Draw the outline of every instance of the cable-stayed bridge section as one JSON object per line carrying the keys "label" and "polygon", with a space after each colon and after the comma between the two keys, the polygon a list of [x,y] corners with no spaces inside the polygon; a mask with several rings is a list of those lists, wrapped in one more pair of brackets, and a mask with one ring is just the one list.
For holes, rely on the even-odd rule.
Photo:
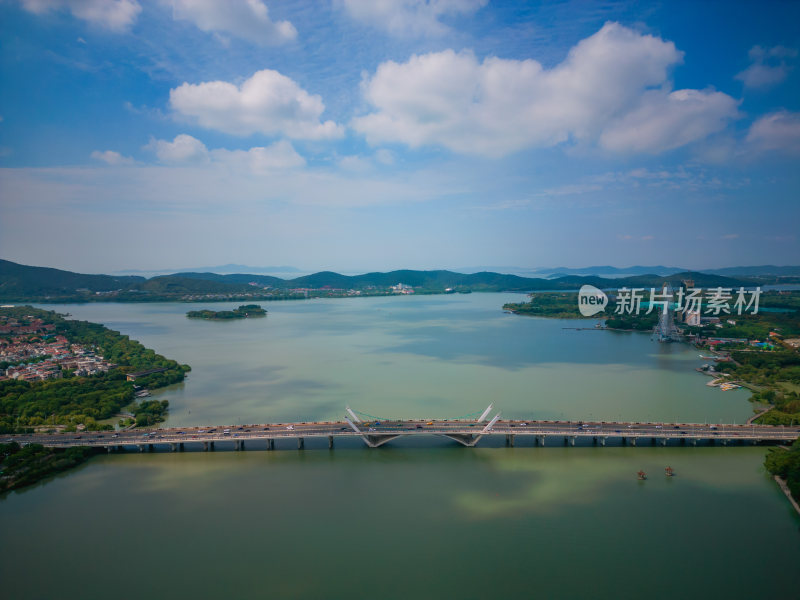
{"label": "cable-stayed bridge section", "polygon": [[667,445],[695,445],[700,442],[724,445],[745,444],[789,444],[800,436],[800,426],[777,426],[750,424],[652,423],[635,422],[502,420],[499,412],[492,416],[491,404],[478,418],[440,419],[382,419],[346,408],[347,415],[340,421],[300,422],[234,426],[215,426],[180,428],[138,429],[116,432],[41,433],[2,436],[1,442],[14,440],[22,444],[38,443],[50,447],[90,446],[112,450],[136,449],[140,451],[167,448],[176,451],[195,446],[209,451],[220,444],[240,450],[265,446],[269,450],[275,449],[275,441],[295,440],[299,449],[304,448],[306,438],[327,438],[329,448],[333,448],[335,439],[358,438],[371,448],[376,448],[402,437],[441,436],[467,447],[476,446],[482,438],[489,436],[505,436],[505,444],[514,446],[517,438],[526,439],[534,445],[575,445],[578,440],[604,446],[609,440],[628,445],[650,444]]}

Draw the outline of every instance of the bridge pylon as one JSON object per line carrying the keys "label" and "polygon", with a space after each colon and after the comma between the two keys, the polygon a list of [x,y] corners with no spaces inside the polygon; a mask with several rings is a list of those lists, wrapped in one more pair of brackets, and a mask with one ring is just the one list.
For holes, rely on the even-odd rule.
{"label": "bridge pylon", "polygon": [[370,448],[376,448],[400,436],[400,434],[391,434],[373,435],[358,428],[349,418],[345,417],[345,420],[350,426],[362,439]]}
{"label": "bridge pylon", "polygon": [[[442,434],[443,436],[453,440],[467,447],[474,447],[483,436],[491,431],[495,423],[499,420],[502,413],[498,412],[487,425],[483,428],[479,434]],[[487,411],[491,409],[493,405],[490,405]],[[484,420],[482,416],[479,420],[480,421]]]}

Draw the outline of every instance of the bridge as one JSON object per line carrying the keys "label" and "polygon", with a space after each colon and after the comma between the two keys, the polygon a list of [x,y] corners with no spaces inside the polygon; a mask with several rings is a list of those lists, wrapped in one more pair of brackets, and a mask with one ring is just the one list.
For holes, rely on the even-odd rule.
{"label": "bridge", "polygon": [[255,425],[141,429],[114,432],[46,433],[12,435],[2,441],[14,440],[23,445],[33,443],[62,448],[81,446],[105,448],[109,451],[131,448],[141,451],[165,447],[175,451],[185,449],[188,444],[212,451],[220,442],[239,450],[265,445],[267,450],[274,450],[276,440],[296,440],[298,449],[304,448],[306,438],[327,438],[328,448],[333,448],[335,439],[352,438],[361,439],[369,448],[376,448],[400,437],[442,436],[467,447],[474,447],[483,438],[489,436],[505,436],[506,445],[514,446],[518,438],[527,439],[536,446],[559,445],[575,445],[578,439],[604,446],[609,439],[633,446],[643,443],[666,445],[695,445],[699,442],[726,445],[740,444],[791,443],[800,436],[800,426],[794,427],[745,424],[658,423],[591,421],[545,421],[501,420],[499,412],[489,419],[493,408],[491,404],[477,419],[437,420],[364,420],[347,406],[347,416],[341,421],[277,423]]}

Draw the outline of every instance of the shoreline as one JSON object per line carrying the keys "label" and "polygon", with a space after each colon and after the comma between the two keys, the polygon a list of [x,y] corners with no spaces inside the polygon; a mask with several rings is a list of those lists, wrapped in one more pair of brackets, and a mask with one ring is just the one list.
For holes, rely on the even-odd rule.
{"label": "shoreline", "polygon": [[785,480],[777,475],[772,476],[776,482],[781,490],[788,499],[792,506],[800,517],[800,506],[791,493]]}

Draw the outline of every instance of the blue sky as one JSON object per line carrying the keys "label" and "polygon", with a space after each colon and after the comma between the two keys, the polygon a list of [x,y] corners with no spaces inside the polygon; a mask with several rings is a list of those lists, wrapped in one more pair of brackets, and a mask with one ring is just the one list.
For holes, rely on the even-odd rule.
{"label": "blue sky", "polygon": [[516,267],[657,264],[702,268],[762,264],[800,264],[800,72],[800,4],[788,2],[588,2],[532,3],[477,0],[344,0],[304,2],[245,0],[3,0],[0,7],[0,257],[20,262],[89,272],[166,269],[229,263],[353,271],[480,266]]}

